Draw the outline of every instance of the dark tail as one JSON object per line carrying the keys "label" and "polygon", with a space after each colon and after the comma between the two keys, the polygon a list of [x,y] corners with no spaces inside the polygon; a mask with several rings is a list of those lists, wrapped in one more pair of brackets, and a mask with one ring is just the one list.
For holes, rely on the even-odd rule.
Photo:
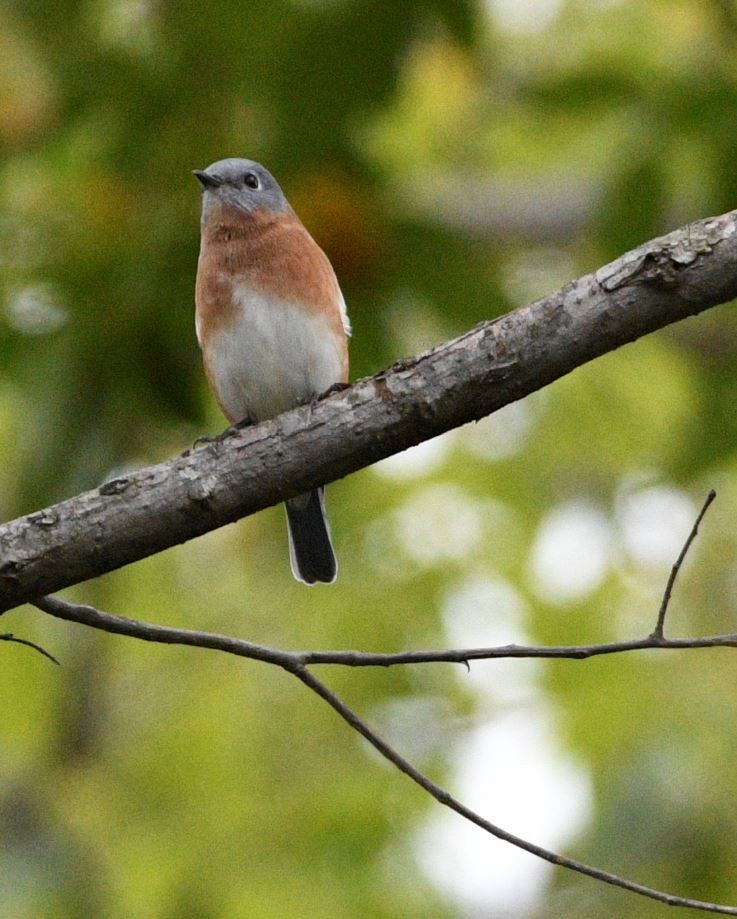
{"label": "dark tail", "polygon": [[328,523],[324,507],[323,488],[319,488],[290,500],[285,503],[288,523],[290,559],[292,572],[296,579],[310,586],[317,582],[332,583],[337,576],[337,564],[332,545]]}

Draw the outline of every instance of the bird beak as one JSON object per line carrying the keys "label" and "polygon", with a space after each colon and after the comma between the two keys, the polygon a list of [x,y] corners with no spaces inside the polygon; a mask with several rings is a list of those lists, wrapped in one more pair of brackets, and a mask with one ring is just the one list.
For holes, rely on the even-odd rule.
{"label": "bird beak", "polygon": [[193,170],[193,175],[198,179],[204,191],[222,186],[223,182],[220,178],[209,174],[205,171],[199,170]]}

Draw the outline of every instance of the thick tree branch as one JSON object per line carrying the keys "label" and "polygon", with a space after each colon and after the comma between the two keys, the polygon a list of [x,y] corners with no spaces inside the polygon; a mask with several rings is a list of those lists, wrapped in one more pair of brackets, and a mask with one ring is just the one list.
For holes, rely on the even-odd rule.
{"label": "thick tree branch", "polygon": [[163,626],[123,617],[51,596],[37,598],[31,602],[39,609],[57,618],[82,624],[101,630],[157,643],[186,645],[219,651],[280,666],[292,673],[312,665],[340,665],[352,667],[382,667],[431,663],[456,663],[468,666],[470,662],[506,658],[537,658],[583,660],[593,657],[647,649],[675,650],[722,647],[737,647],[737,633],[692,638],[670,639],[664,636],[664,626],[677,576],[696,537],[703,518],[717,495],[713,489],[708,493],[668,578],[653,631],[644,638],[590,645],[558,646],[532,646],[508,645],[484,648],[437,650],[420,650],[390,653],[380,653],[346,650],[308,651],[287,651],[216,633]]}
{"label": "thick tree branch", "polygon": [[737,296],[737,211],[698,222],[641,246],[611,264],[566,286],[561,292],[478,327],[422,355],[405,361],[315,405],[303,407],[167,462],[108,482],[94,490],[0,526],[0,611],[127,564],[255,512],[319,484],[332,481],[433,436],[483,416],[542,387],[588,361],[659,328]]}

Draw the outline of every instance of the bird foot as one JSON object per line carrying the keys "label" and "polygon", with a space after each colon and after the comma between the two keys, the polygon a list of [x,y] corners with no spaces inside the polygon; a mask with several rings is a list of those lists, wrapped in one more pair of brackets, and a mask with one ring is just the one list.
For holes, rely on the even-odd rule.
{"label": "bird foot", "polygon": [[336,382],[329,387],[323,392],[314,397],[313,404],[314,404],[334,394],[344,391],[349,388],[351,384],[347,382]]}
{"label": "bird foot", "polygon": [[192,449],[196,449],[198,446],[206,444],[220,444],[229,437],[241,430],[254,424],[250,418],[246,418],[227,428],[218,434],[213,436],[203,435],[197,437],[193,444]]}

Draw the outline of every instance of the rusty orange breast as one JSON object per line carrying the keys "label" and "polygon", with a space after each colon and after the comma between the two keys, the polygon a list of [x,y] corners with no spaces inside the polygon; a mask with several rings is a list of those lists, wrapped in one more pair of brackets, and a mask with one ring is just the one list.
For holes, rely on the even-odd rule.
{"label": "rusty orange breast", "polygon": [[224,205],[216,205],[211,211],[203,228],[196,287],[197,324],[200,343],[204,342],[210,333],[234,320],[234,289],[251,289],[260,296],[274,299],[276,309],[280,300],[298,306],[308,312],[322,315],[328,326],[336,335],[345,336],[341,313],[341,293],[330,262],[291,209],[281,213],[258,210],[246,213]]}

